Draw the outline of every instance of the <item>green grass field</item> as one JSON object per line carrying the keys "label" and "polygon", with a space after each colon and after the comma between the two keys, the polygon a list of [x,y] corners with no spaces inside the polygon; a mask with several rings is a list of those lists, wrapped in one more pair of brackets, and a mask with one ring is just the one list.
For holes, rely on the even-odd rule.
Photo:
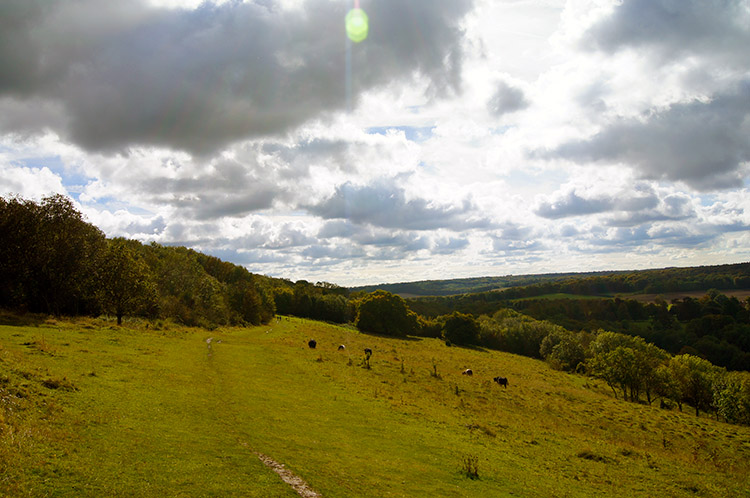
{"label": "green grass field", "polygon": [[[605,387],[588,378],[555,371],[542,362],[505,353],[450,347],[434,339],[401,340],[363,335],[352,329],[303,320],[283,318],[266,326],[208,331],[175,327],[159,330],[140,324],[119,328],[106,321],[48,322],[30,326],[0,326],[0,496],[67,497],[138,496],[291,497],[297,494],[254,456],[258,451],[284,464],[324,497],[597,496],[662,496],[745,497],[750,495],[750,429],[684,413],[614,400]],[[362,367],[364,347],[373,348],[370,369]],[[509,378],[507,390],[490,381],[497,374]],[[466,475],[467,461],[476,465],[478,479]],[[309,338],[318,340],[318,349],[307,348]],[[464,368],[473,368],[474,377],[460,375]]]}

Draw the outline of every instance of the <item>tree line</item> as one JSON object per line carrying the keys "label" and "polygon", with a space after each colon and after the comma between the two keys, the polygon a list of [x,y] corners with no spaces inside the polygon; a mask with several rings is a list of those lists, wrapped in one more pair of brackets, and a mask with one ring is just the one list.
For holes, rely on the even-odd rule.
{"label": "tree line", "polygon": [[[491,315],[474,316],[459,311],[433,318],[426,318],[415,313],[401,297],[381,290],[357,298],[355,325],[364,332],[396,336],[417,335],[442,338],[448,346],[456,345],[488,348],[545,360],[554,368],[589,375],[603,380],[611,389],[615,397],[628,401],[652,403],[659,400],[661,407],[691,405],[697,415],[701,412],[711,412],[728,422],[750,424],[750,373],[727,370],[699,356],[683,351],[674,355],[641,337],[600,329],[592,331],[582,330],[574,332],[549,321],[537,319],[510,309],[503,309]],[[713,298],[723,301],[717,293]]]}
{"label": "tree line", "polygon": [[750,300],[746,299],[742,301],[735,297],[729,297],[715,290],[711,290],[701,298],[684,297],[668,303],[660,299],[650,303],[645,303],[629,299],[533,299],[516,301],[508,304],[512,308],[525,314],[541,320],[548,320],[571,330],[593,331],[603,329],[641,337],[673,354],[688,353],[705,358],[717,365],[733,370],[750,370]]}
{"label": "tree line", "polygon": [[[740,300],[711,289],[701,298],[684,297],[668,303],[661,298],[651,302],[643,302],[632,299],[610,298],[576,298],[572,296],[561,298],[535,298],[505,299],[507,291],[456,296],[407,299],[408,306],[420,315],[432,318],[458,311],[476,316],[491,315],[499,309],[509,308],[541,320],[547,320],[571,330],[593,331],[603,329],[642,337],[673,354],[683,352],[706,358],[715,364],[733,370],[750,370],[750,299]],[[518,289],[516,295],[524,290]]]}
{"label": "tree line", "polygon": [[350,290],[370,292],[378,289],[405,295],[422,297],[435,296],[453,296],[463,294],[477,294],[492,291],[505,293],[503,299],[514,299],[526,297],[534,297],[554,293],[568,293],[582,295],[606,295],[611,296],[617,293],[658,293],[708,290],[712,288],[723,289],[750,289],[750,263],[734,264],[694,267],[631,271],[615,271],[518,275],[508,275],[500,277],[478,277],[444,280],[430,280],[356,287]]}
{"label": "tree line", "polygon": [[184,325],[211,327],[234,324],[258,324],[270,321],[275,313],[271,279],[252,274],[244,268],[186,248],[164,246],[154,243],[144,245],[137,241],[120,238],[107,239],[101,230],[86,221],[68,197],[54,194],[36,202],[19,198],[0,198],[0,290],[0,307],[23,311],[46,313],[56,315],[87,315],[112,314],[120,324],[125,316],[171,319]]}
{"label": "tree line", "polygon": [[[456,341],[455,330],[451,331],[450,321],[460,317],[462,330],[474,330],[471,334],[462,336],[469,343],[545,360],[554,368],[589,375],[603,380],[610,388],[615,397],[628,401],[652,403],[658,400],[663,408],[675,405],[682,411],[684,404],[690,404],[697,416],[701,411],[710,412],[730,423],[750,424],[750,373],[726,370],[701,357],[687,353],[673,355],[642,338],[605,330],[573,332],[550,322],[536,319],[505,308],[490,316],[484,314],[477,319],[455,311],[445,323],[444,334]],[[476,325],[468,326],[473,320]]]}

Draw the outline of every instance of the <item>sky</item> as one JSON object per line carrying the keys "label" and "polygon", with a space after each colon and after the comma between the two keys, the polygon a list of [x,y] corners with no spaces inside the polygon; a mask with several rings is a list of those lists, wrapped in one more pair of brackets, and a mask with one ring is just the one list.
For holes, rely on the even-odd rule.
{"label": "sky", "polygon": [[637,269],[750,262],[750,5],[750,0],[360,0],[369,20],[368,38],[356,44],[347,38],[344,22],[353,0],[271,0],[208,2],[172,0],[0,0],[0,195],[38,199],[57,192],[70,196],[82,213],[108,236],[191,247],[269,276],[348,285],[532,273]]}

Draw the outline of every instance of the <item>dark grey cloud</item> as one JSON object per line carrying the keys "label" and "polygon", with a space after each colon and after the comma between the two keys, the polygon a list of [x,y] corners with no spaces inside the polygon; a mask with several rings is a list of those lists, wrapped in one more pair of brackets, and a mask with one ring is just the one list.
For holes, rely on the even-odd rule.
{"label": "dark grey cloud", "polygon": [[619,191],[606,194],[599,194],[595,196],[581,196],[574,190],[556,194],[552,199],[540,202],[535,211],[537,215],[550,219],[556,219],[609,212],[638,212],[654,208],[660,203],[659,198],[651,187],[643,183],[634,184],[625,192]]}
{"label": "dark grey cloud", "polygon": [[500,230],[496,233],[490,234],[490,238],[492,242],[492,251],[499,252],[505,253],[521,251],[533,251],[543,249],[544,245],[533,228],[510,221],[500,224]]}
{"label": "dark grey cloud", "polygon": [[397,231],[381,229],[374,229],[370,227],[361,227],[359,232],[351,235],[349,239],[363,246],[386,247],[397,247],[404,251],[416,251],[430,248],[430,238],[424,235],[409,231]]}
{"label": "dark grey cloud", "polygon": [[318,242],[315,238],[310,236],[300,229],[289,225],[284,225],[277,234],[271,237],[262,244],[261,247],[267,249],[285,249],[295,247],[303,247]]}
{"label": "dark grey cloud", "polygon": [[337,261],[353,259],[358,259],[367,257],[366,251],[360,247],[348,244],[340,245],[314,245],[306,248],[300,253],[304,257],[318,261],[324,259],[331,259]]}
{"label": "dark grey cloud", "polygon": [[466,238],[456,237],[451,237],[447,238],[443,238],[436,240],[432,249],[432,253],[443,255],[452,254],[461,250],[469,246],[469,242]]}
{"label": "dark grey cloud", "polygon": [[358,227],[346,220],[340,219],[328,221],[322,226],[317,235],[320,238],[325,239],[338,237],[345,238],[349,237],[358,230]]}
{"label": "dark grey cloud", "polygon": [[743,177],[742,164],[750,160],[750,142],[747,138],[750,134],[750,81],[745,80],[730,92],[715,95],[709,102],[697,101],[673,104],[665,109],[654,110],[638,119],[632,118],[621,118],[605,126],[603,130],[588,139],[566,143],[551,151],[532,153],[536,157],[569,159],[581,163],[620,163],[635,167],[646,178],[682,181],[698,190],[709,190],[742,186]]}
{"label": "dark grey cloud", "polygon": [[304,206],[309,212],[325,219],[344,219],[356,224],[368,224],[378,227],[413,230],[428,230],[444,228],[460,231],[476,228],[489,228],[493,223],[485,217],[479,215],[471,201],[467,199],[459,206],[446,205],[435,203],[423,198],[407,199],[405,190],[395,184],[395,180],[378,181],[372,185],[358,186],[349,182],[337,187],[333,195],[317,204]]}
{"label": "dark grey cloud", "polygon": [[[336,0],[308,0],[299,8],[284,11],[271,2],[227,2],[218,6],[206,3],[194,10],[153,8],[139,0],[104,2],[97,0],[4,0],[0,6],[0,87],[0,97],[11,97],[16,104],[37,101],[51,102],[63,108],[64,124],[59,117],[37,125],[41,131],[45,125],[89,150],[123,150],[132,145],[156,145],[206,154],[245,137],[281,133],[312,118],[346,108],[346,41],[343,22],[347,4]],[[370,19],[369,39],[352,47],[351,89],[354,100],[363,91],[420,74],[429,79],[435,94],[459,89],[462,56],[460,20],[472,5],[472,0],[380,0],[364,3]],[[0,117],[0,130],[8,132],[13,125]]]}
{"label": "dark grey cloud", "polygon": [[604,224],[608,226],[616,226],[623,227],[639,225],[659,221],[679,221],[697,217],[691,199],[683,194],[671,194],[658,201],[657,205],[644,206],[644,208],[621,212],[608,219],[604,219]]}
{"label": "dark grey cloud", "polygon": [[688,220],[667,219],[654,222],[646,221],[636,226],[616,226],[608,229],[601,226],[594,227],[588,231],[580,231],[572,245],[574,250],[585,253],[605,253],[616,252],[626,249],[637,250],[641,254],[652,253],[656,254],[667,248],[689,248],[706,247],[727,233],[745,231],[750,230],[750,225],[739,221],[720,223],[703,220],[697,218]]}
{"label": "dark grey cloud", "polygon": [[172,206],[180,210],[183,216],[195,220],[211,220],[226,217],[241,217],[253,212],[270,208],[276,200],[286,198],[288,194],[283,187],[278,185],[272,170],[261,175],[257,164],[246,164],[231,160],[216,160],[193,174],[185,170],[184,176],[174,178],[161,175],[157,171],[153,176],[128,178],[128,182],[137,190],[158,203]]}
{"label": "dark grey cloud", "polygon": [[534,212],[541,217],[552,219],[557,219],[574,216],[593,214],[611,210],[614,205],[613,199],[609,198],[589,199],[581,197],[572,190],[560,198],[553,201],[542,201]]}
{"label": "dark grey cloud", "polygon": [[501,81],[497,85],[495,92],[488,102],[487,105],[488,112],[493,116],[498,117],[504,114],[510,113],[527,108],[529,104],[522,90],[511,86],[506,83]]}
{"label": "dark grey cloud", "polygon": [[605,18],[590,28],[583,38],[582,44],[611,53],[625,48],[640,49],[647,47],[650,53],[659,56],[660,61],[675,60],[687,55],[706,55],[714,59],[740,60],[747,64],[747,48],[750,43],[750,11],[747,0],[628,0],[618,4],[613,10],[612,15]]}
{"label": "dark grey cloud", "polygon": [[439,237],[419,231],[408,231],[379,228],[368,225],[357,225],[347,220],[328,220],[317,234],[322,239],[337,238],[344,238],[355,244],[377,248],[392,248],[405,254],[422,250],[428,250],[434,254],[451,254],[470,245],[467,239],[460,237]]}
{"label": "dark grey cloud", "polygon": [[167,221],[161,216],[157,216],[152,219],[144,219],[137,221],[133,221],[122,227],[119,231],[128,236],[138,238],[141,236],[151,237],[163,233],[167,226]]}

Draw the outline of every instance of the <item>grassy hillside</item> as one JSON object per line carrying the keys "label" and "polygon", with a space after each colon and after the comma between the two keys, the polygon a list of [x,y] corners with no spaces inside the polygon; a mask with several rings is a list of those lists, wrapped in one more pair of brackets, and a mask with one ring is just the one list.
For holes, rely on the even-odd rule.
{"label": "grassy hillside", "polygon": [[[446,347],[438,340],[401,340],[363,335],[352,329],[293,319],[284,319],[267,326],[209,331],[197,329],[118,328],[104,321],[48,322],[24,326],[0,326],[0,496],[297,496],[253,454],[261,452],[288,466],[324,497],[375,496],[747,496],[750,492],[750,428],[724,424],[705,417],[617,401],[592,380],[551,370],[542,362],[502,353]],[[369,370],[362,365],[364,347],[374,349]],[[509,378],[507,390],[490,381],[497,374]],[[476,464],[478,479],[466,476],[467,461]],[[473,368],[474,377],[460,375],[464,368]],[[311,337],[319,342],[313,351],[306,344]]]}

